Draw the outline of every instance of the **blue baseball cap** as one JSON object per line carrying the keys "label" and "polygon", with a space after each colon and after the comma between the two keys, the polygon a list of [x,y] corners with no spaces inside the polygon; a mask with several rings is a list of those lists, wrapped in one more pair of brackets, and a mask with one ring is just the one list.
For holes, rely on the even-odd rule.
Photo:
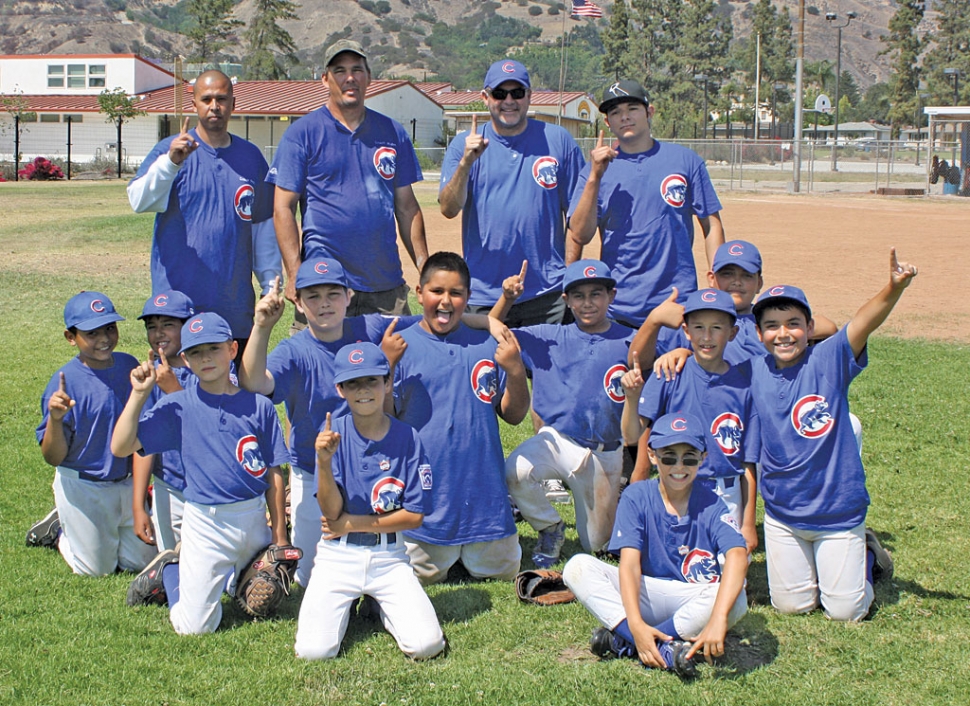
{"label": "blue baseball cap", "polygon": [[180,354],[196,346],[209,343],[219,343],[233,340],[232,330],[227,322],[220,316],[213,312],[204,312],[188,319],[183,325],[181,331],[181,340],[182,346],[179,352]]}
{"label": "blue baseball cap", "polygon": [[510,59],[503,59],[493,63],[488,70],[485,77],[484,84],[484,89],[492,89],[507,81],[516,81],[526,88],[531,88],[529,74],[524,65],[517,61]]}
{"label": "blue baseball cap", "polygon": [[154,295],[147,300],[138,319],[142,320],[152,315],[166,316],[184,320],[189,318],[195,314],[193,302],[188,296],[178,290],[169,290]]}
{"label": "blue baseball cap", "polygon": [[325,284],[341,285],[345,288],[349,286],[343,267],[337,260],[330,258],[316,258],[303,262],[299,267],[294,287],[298,290],[307,287]]}
{"label": "blue baseball cap", "polygon": [[344,346],[337,352],[334,361],[334,383],[338,384],[350,380],[370,376],[386,376],[389,372],[389,365],[386,357],[378,346],[369,342],[359,342]]}
{"label": "blue baseball cap", "polygon": [[665,414],[655,421],[651,428],[648,443],[649,447],[655,450],[681,443],[685,443],[702,451],[706,451],[706,437],[704,425],[699,418],[691,414],[682,412],[677,412],[670,414]]}
{"label": "blue baseball cap", "polygon": [[811,318],[811,310],[805,293],[799,288],[789,285],[777,285],[767,288],[758,298],[753,307],[753,312],[757,318],[760,311],[769,306],[774,306],[786,301],[791,302],[795,302],[805,308],[808,313],[808,317]]}
{"label": "blue baseball cap", "polygon": [[116,311],[114,306],[110,299],[104,293],[93,291],[82,291],[70,299],[64,307],[64,318],[66,329],[75,328],[82,331],[92,331],[110,323],[125,320]]}
{"label": "blue baseball cap", "polygon": [[599,260],[589,259],[583,259],[575,262],[568,266],[565,272],[563,282],[563,291],[567,292],[571,288],[580,284],[598,282],[612,288],[616,287],[616,281],[612,276],[611,272],[607,265]]}
{"label": "blue baseball cap", "polygon": [[741,240],[724,242],[717,250],[713,260],[712,270],[716,272],[728,265],[737,265],[749,273],[756,273],[762,270],[762,258],[756,246],[749,242]]}
{"label": "blue baseball cap", "polygon": [[684,306],[684,316],[690,313],[702,310],[711,310],[720,311],[728,314],[736,321],[737,313],[733,298],[730,293],[717,289],[709,288],[693,292],[688,296]]}

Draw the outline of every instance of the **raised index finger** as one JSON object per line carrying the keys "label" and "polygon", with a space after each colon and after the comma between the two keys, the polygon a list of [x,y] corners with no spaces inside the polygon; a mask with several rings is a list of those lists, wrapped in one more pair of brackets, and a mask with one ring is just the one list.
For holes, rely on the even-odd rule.
{"label": "raised index finger", "polygon": [[641,371],[639,360],[639,355],[637,351],[633,351],[633,368],[634,372],[640,375]]}
{"label": "raised index finger", "polygon": [[188,131],[190,126],[190,119],[187,115],[184,119],[181,131],[181,133],[185,134],[189,132]]}
{"label": "raised index finger", "polygon": [[604,145],[604,130],[601,129],[599,132],[598,138],[596,146],[597,148],[605,146]]}
{"label": "raised index finger", "polygon": [[471,127],[470,132],[472,135],[477,134],[477,115],[473,115],[471,121]]}
{"label": "raised index finger", "polygon": [[521,270],[519,274],[520,283],[523,282],[527,272],[528,266],[528,260],[523,260],[522,266]]}
{"label": "raised index finger", "polygon": [[399,321],[399,317],[395,317],[388,326],[384,333],[384,337],[389,337],[393,334],[396,327]]}
{"label": "raised index finger", "polygon": [[64,372],[59,372],[59,391],[66,394],[66,377]]}
{"label": "raised index finger", "polygon": [[323,431],[331,431],[331,414],[329,411],[326,415],[325,423]]}

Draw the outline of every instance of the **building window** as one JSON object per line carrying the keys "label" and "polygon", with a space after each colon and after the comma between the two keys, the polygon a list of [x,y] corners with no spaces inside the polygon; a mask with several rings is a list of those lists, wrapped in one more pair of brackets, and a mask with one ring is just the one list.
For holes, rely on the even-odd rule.
{"label": "building window", "polygon": [[64,88],[64,65],[48,65],[48,88]]}
{"label": "building window", "polygon": [[60,116],[57,114],[39,114],[39,121],[42,123],[56,123],[60,122]]}
{"label": "building window", "polygon": [[67,65],[67,88],[85,88],[86,72],[86,66],[82,64],[77,65]]}
{"label": "building window", "polygon": [[106,84],[105,81],[106,65],[89,65],[88,70],[88,86],[92,88],[104,88]]}
{"label": "building window", "polygon": [[63,117],[64,122],[67,122],[68,118],[72,123],[79,123],[83,122],[83,114],[65,114]]}

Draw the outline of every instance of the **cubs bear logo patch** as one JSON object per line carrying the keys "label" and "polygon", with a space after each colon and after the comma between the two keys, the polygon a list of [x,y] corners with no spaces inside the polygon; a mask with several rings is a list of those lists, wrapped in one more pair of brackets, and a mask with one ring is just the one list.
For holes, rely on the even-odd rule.
{"label": "cubs bear logo patch", "polygon": [[379,175],[386,180],[390,180],[394,178],[396,173],[396,148],[384,146],[377,149],[374,154],[373,161],[375,167]]}
{"label": "cubs bear logo patch", "polygon": [[532,174],[534,179],[538,185],[545,189],[554,189],[558,184],[558,174],[559,162],[554,156],[543,156],[536,159],[532,168]]}
{"label": "cubs bear logo patch", "polygon": [[731,412],[726,412],[718,415],[711,424],[710,433],[725,456],[734,456],[740,451],[743,428],[739,415]]}
{"label": "cubs bear logo patch", "polygon": [[254,201],[255,193],[253,186],[249,184],[243,184],[237,188],[234,198],[234,208],[237,215],[243,221],[248,222],[252,222],[252,210]]}
{"label": "cubs bear logo patch", "polygon": [[675,208],[680,208],[686,203],[687,193],[687,181],[685,177],[679,174],[673,174],[668,176],[662,181],[660,189],[663,200],[669,205]]}
{"label": "cubs bear logo patch", "polygon": [[612,401],[619,403],[623,403],[625,399],[625,394],[622,387],[621,381],[622,377],[628,370],[627,366],[620,364],[615,364],[608,369],[604,377],[603,383],[606,393]]}
{"label": "cubs bear logo patch", "polygon": [[473,367],[470,378],[470,381],[473,392],[478,399],[485,403],[491,404],[498,391],[498,376],[495,364],[492,360],[484,359],[477,362]]}
{"label": "cubs bear logo patch", "polygon": [[800,436],[810,439],[815,439],[823,437],[829,433],[834,425],[835,419],[828,410],[829,405],[823,396],[813,394],[804,396],[797,401],[792,409],[790,420],[793,427]]}
{"label": "cubs bear logo patch", "polygon": [[241,464],[248,474],[256,478],[262,477],[265,473],[267,469],[265,464],[261,456],[257,438],[253,435],[247,435],[237,442],[236,452],[237,460]]}
{"label": "cubs bear logo patch", "polygon": [[371,507],[378,514],[384,514],[401,508],[404,489],[404,482],[398,478],[386,477],[378,480],[373,486],[371,492]]}
{"label": "cubs bear logo patch", "polygon": [[688,583],[704,584],[719,583],[719,575],[717,563],[712,553],[704,549],[696,548],[687,553],[682,562],[681,572]]}

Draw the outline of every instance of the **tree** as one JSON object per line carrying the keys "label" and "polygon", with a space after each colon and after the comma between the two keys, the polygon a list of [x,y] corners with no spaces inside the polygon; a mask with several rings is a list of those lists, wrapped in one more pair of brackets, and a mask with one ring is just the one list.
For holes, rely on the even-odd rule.
{"label": "tree", "polygon": [[792,40],[792,25],[787,9],[780,13],[771,0],[760,0],[753,7],[752,31],[749,37],[739,42],[736,56],[740,68],[745,72],[748,82],[753,86],[757,65],[758,34],[761,38],[761,68],[762,94],[765,94],[765,84],[770,94],[770,86],[776,82],[790,83],[794,75],[794,67],[792,61],[794,54],[794,46]]}
{"label": "tree", "polygon": [[114,122],[117,127],[117,172],[119,180],[122,175],[122,127],[124,123],[136,117],[147,113],[138,107],[134,97],[128,96],[122,87],[111,90],[104,89],[98,97],[99,111],[107,116],[106,122]]}
{"label": "tree", "polygon": [[860,120],[873,121],[883,123],[887,122],[890,105],[891,88],[887,83],[876,83],[867,89],[858,108],[858,115]]}
{"label": "tree", "polygon": [[186,13],[194,19],[194,24],[183,34],[195,44],[195,52],[191,58],[201,63],[206,63],[215,57],[217,53],[234,39],[234,31],[244,23],[231,17],[234,7],[233,0],[187,0]]}
{"label": "tree", "polygon": [[602,39],[605,52],[602,62],[603,73],[618,80],[624,77],[627,73],[625,64],[627,60],[629,51],[629,33],[630,17],[625,0],[616,0],[613,5],[609,28],[603,32]]}
{"label": "tree", "polygon": [[890,35],[881,37],[888,47],[881,53],[890,55],[893,69],[890,79],[891,105],[887,116],[890,122],[892,138],[897,138],[902,125],[911,123],[916,109],[917,94],[919,85],[919,73],[918,60],[922,47],[922,42],[917,33],[917,28],[923,18],[925,5],[921,0],[902,0],[889,23]]}
{"label": "tree", "polygon": [[[0,95],[0,108],[10,116],[13,122],[14,136],[14,179],[19,182],[20,137],[24,130],[23,123],[29,121],[36,120],[36,113],[29,110],[29,104],[21,93],[10,95]],[[6,125],[0,125],[0,134],[5,134]]]}
{"label": "tree", "polygon": [[287,78],[289,67],[297,64],[296,45],[291,35],[277,23],[283,20],[299,20],[296,11],[300,6],[290,0],[256,0],[252,19],[244,35],[249,49],[246,59],[246,78],[256,80],[275,80]]}
{"label": "tree", "polygon": [[931,97],[930,102],[939,105],[951,105],[953,101],[953,79],[942,72],[947,68],[954,68],[960,71],[960,95],[957,103],[966,104],[970,89],[970,16],[967,12],[965,0],[935,0],[933,7],[937,14],[937,28],[929,35],[934,47],[925,55],[923,63],[924,74]]}

